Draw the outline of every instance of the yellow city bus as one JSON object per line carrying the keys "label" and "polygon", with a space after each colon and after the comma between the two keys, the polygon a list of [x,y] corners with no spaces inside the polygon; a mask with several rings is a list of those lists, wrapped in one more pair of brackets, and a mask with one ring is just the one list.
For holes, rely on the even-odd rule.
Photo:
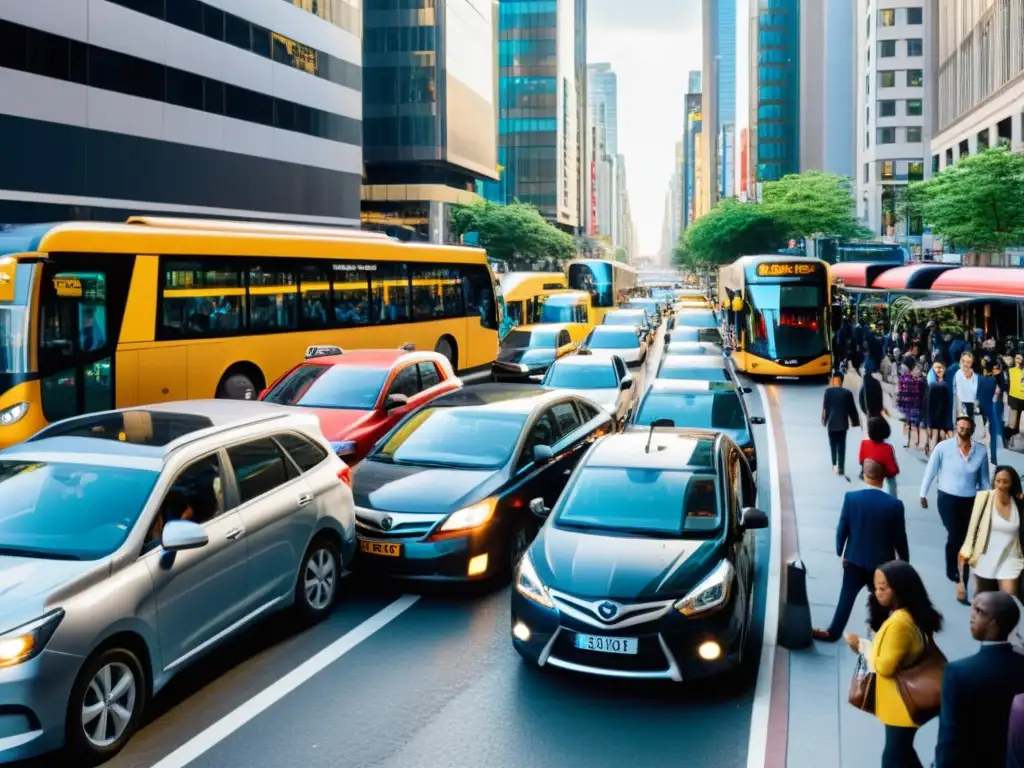
{"label": "yellow city bus", "polygon": [[614,309],[637,293],[639,286],[638,275],[633,267],[616,261],[600,259],[584,259],[570,262],[567,268],[569,287],[574,290],[589,292],[591,296],[594,315],[591,319],[592,324],[602,324],[605,313]]}
{"label": "yellow city bus", "polygon": [[537,322],[543,324],[564,323],[569,331],[572,341],[578,344],[584,340],[593,328],[593,313],[590,294],[582,291],[562,290],[538,297],[539,311]]}
{"label": "yellow city bus", "polygon": [[739,327],[739,344],[733,355],[737,369],[755,375],[798,377],[828,375],[831,368],[830,300],[831,280],[828,263],[816,259],[786,256],[747,256],[719,269],[718,290],[719,303],[728,300],[730,307],[737,294],[743,302],[738,321],[730,315],[734,328]]}
{"label": "yellow city bus", "polygon": [[408,343],[445,354],[461,372],[486,368],[495,359],[498,340],[497,288],[483,249],[400,242],[384,235],[318,227],[135,218],[124,224],[80,222],[0,229],[0,447],[18,442],[54,420],[110,408],[194,398],[251,398],[302,357],[308,345],[329,344],[347,348],[395,348]]}
{"label": "yellow city bus", "polygon": [[510,272],[501,276],[500,285],[505,307],[505,318],[516,326],[539,322],[539,299],[554,292],[568,289],[568,283],[566,275],[562,273],[530,272]]}

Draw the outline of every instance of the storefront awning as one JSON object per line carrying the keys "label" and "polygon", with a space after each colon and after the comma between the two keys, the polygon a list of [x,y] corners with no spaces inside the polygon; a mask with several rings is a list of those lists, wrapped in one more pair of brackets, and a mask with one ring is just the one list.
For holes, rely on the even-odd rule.
{"label": "storefront awning", "polygon": [[967,297],[953,297],[948,296],[940,298],[915,300],[909,305],[909,309],[916,310],[932,310],[969,303],[974,299]]}
{"label": "storefront awning", "polygon": [[1017,299],[1024,298],[1024,269],[1016,268],[982,267],[959,267],[947,271],[934,280],[931,286],[932,291],[950,294],[968,295],[978,298],[1004,298]]}
{"label": "storefront awning", "polygon": [[832,281],[838,285],[853,288],[868,288],[877,277],[885,272],[897,266],[892,263],[860,262],[842,262],[831,266]]}
{"label": "storefront awning", "polygon": [[933,288],[934,281],[945,272],[957,268],[953,265],[922,263],[897,267],[879,275],[871,284],[871,289],[893,291],[926,290]]}

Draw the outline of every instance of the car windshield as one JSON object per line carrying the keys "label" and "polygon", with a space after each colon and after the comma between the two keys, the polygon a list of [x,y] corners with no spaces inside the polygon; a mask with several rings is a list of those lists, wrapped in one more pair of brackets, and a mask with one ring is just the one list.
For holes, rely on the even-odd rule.
{"label": "car windshield", "polygon": [[634,422],[639,426],[649,426],[655,421],[661,419],[671,419],[677,428],[711,429],[722,430],[746,430],[746,422],[738,394],[734,392],[704,393],[686,393],[667,391],[651,391],[644,399]]}
{"label": "car windshield", "polygon": [[635,327],[646,323],[646,314],[641,310],[630,312],[618,312],[606,314],[603,321],[603,325],[620,326],[631,326]]}
{"label": "car windshield", "polygon": [[714,328],[718,326],[713,312],[709,310],[683,309],[676,314],[676,322],[680,325],[702,328]]}
{"label": "car windshield", "polygon": [[714,476],[682,470],[595,467],[583,468],[555,515],[554,526],[567,529],[602,531],[631,535],[665,538],[702,537],[717,531],[720,523],[716,483]]}
{"label": "car windshield", "polygon": [[592,349],[633,349],[640,346],[640,341],[635,331],[624,329],[608,329],[596,328],[590,335],[584,345]]}
{"label": "car windshield", "polygon": [[556,333],[552,331],[532,331],[512,330],[502,339],[501,346],[506,349],[549,348],[556,348]]}
{"label": "car windshield", "polygon": [[157,471],[129,468],[99,466],[83,463],[60,463],[9,459],[0,461],[0,495],[4,500],[0,514],[0,555],[69,560],[97,560],[110,555],[122,545],[135,525],[159,476]]}
{"label": "car windshield", "polygon": [[430,466],[445,466],[472,469],[496,468],[505,464],[514,450],[528,415],[493,410],[488,406],[472,406],[459,408],[427,408],[414,414],[394,431],[391,436],[372,457],[377,460],[390,461],[395,463]]}
{"label": "car windshield", "polygon": [[555,363],[549,371],[543,383],[544,386],[575,389],[609,389],[617,387],[617,381],[614,369],[606,360],[602,364],[586,365]]}
{"label": "car windshield", "polygon": [[704,344],[699,342],[675,341],[674,340],[665,346],[665,354],[688,355],[696,355],[700,356],[709,354],[709,348]]}
{"label": "car windshield", "polygon": [[299,366],[273,386],[263,399],[268,402],[284,405],[294,405],[315,408],[370,410],[374,408],[381,390],[390,370],[370,367],[342,365],[318,365],[310,364]]}
{"label": "car windshield", "polygon": [[672,356],[665,358],[655,378],[661,379],[687,381],[700,381],[727,382],[732,380],[729,371],[724,367],[715,366],[697,365],[694,361],[682,359]]}

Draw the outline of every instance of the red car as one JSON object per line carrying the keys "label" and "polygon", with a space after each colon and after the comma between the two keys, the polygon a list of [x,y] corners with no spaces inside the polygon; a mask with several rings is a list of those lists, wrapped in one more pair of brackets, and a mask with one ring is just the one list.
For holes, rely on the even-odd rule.
{"label": "red car", "polygon": [[316,412],[325,435],[338,455],[351,465],[361,460],[381,437],[409,412],[438,396],[463,387],[448,359],[436,352],[416,351],[409,346],[396,350],[355,350],[348,352],[334,346],[314,346],[307,349],[306,359],[285,373],[260,394],[260,400],[283,405],[311,408]]}

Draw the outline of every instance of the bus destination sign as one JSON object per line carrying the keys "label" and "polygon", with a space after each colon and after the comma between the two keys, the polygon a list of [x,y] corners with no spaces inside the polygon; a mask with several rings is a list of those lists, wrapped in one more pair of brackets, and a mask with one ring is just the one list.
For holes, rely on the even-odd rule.
{"label": "bus destination sign", "polygon": [[814,275],[818,273],[821,265],[817,263],[763,263],[758,265],[756,274],[760,277],[797,277]]}

